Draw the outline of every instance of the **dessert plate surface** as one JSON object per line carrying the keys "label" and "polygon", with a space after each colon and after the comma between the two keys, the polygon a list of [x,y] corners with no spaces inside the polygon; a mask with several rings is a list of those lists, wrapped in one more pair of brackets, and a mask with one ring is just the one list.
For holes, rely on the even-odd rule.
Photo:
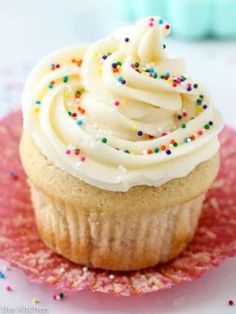
{"label": "dessert plate surface", "polygon": [[46,247],[39,237],[34,219],[34,214],[25,175],[20,162],[18,151],[19,141],[22,129],[22,121],[20,112],[13,112],[0,121],[0,142],[1,148],[0,171],[0,212],[1,216],[0,231],[0,258],[5,260],[24,271],[27,277],[32,281],[53,286],[61,291],[73,292],[85,289],[106,293],[126,296],[160,291],[188,281],[192,281],[200,276],[207,270],[217,266],[225,259],[236,255],[236,132],[228,126],[221,132],[221,156],[222,160],[219,175],[213,186],[207,195],[198,229],[192,242],[180,256],[170,263],[140,271],[124,273],[90,269],[76,265],[59,256]]}

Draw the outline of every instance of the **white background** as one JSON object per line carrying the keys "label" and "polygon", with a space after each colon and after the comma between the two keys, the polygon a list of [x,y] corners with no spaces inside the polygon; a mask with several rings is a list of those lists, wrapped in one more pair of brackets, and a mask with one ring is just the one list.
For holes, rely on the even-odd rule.
{"label": "white background", "polygon": [[[80,42],[93,41],[109,33],[123,23],[119,18],[114,1],[105,0],[69,1],[64,0],[58,1],[0,0],[0,83],[9,80],[9,75],[3,76],[14,68],[17,73],[15,78],[20,86],[29,67],[50,51],[63,46]],[[52,301],[54,290],[47,287],[29,282],[21,271],[13,270],[9,272],[4,270],[4,262],[0,262],[0,270],[4,271],[7,277],[0,280],[0,313],[4,306],[9,306],[13,308],[23,305],[30,307],[32,298],[36,297],[41,302],[36,306],[41,308],[46,307],[51,314],[69,313],[136,313],[179,313],[183,314],[204,313],[236,313],[236,306],[230,307],[226,304],[228,299],[236,299],[236,257],[223,263],[220,268],[208,272],[201,278],[191,283],[187,283],[163,292],[137,297],[112,297],[96,293],[82,292],[71,295],[67,295],[64,301]],[[209,41],[192,43],[188,42],[179,42],[172,38],[168,44],[168,50],[171,54],[185,57],[187,61],[188,71],[193,77],[207,84],[216,106],[220,109],[224,116],[226,122],[236,127],[236,104],[235,100],[236,84],[236,42],[223,42]],[[21,88],[11,98],[6,95],[7,89],[0,88],[0,114],[5,113],[13,105],[20,103],[19,97]],[[6,285],[11,285],[14,290],[8,293],[5,289]]]}

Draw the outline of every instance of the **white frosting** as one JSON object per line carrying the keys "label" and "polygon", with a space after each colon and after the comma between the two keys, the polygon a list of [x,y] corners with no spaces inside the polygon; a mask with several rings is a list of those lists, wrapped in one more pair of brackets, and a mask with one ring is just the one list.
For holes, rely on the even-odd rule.
{"label": "white frosting", "polygon": [[182,59],[172,59],[167,56],[163,47],[165,37],[169,31],[168,23],[158,17],[144,19],[124,32],[120,32],[88,46],[76,46],[57,51],[47,57],[33,69],[27,81],[23,97],[24,128],[29,132],[40,151],[58,167],[94,186],[111,191],[127,191],[130,187],[139,185],[158,186],[172,179],[185,176],[200,163],[211,158],[219,149],[219,142],[217,136],[222,127],[222,118],[213,107],[201,86],[195,86],[193,81],[185,77],[185,67]]}

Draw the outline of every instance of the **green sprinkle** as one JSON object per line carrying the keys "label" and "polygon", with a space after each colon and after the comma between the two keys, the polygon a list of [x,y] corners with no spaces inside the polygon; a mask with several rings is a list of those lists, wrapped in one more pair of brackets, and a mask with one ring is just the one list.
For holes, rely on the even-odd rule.
{"label": "green sprinkle", "polygon": [[205,130],[206,129],[209,129],[211,127],[209,126],[211,125],[208,124],[204,125]]}
{"label": "green sprinkle", "polygon": [[159,148],[155,148],[154,151],[156,153],[157,153],[161,150]]}
{"label": "green sprinkle", "polygon": [[50,83],[48,86],[48,88],[52,89],[53,88],[53,84]]}
{"label": "green sprinkle", "polygon": [[130,154],[130,151],[128,150],[124,150],[125,153]]}
{"label": "green sprinkle", "polygon": [[101,142],[105,144],[106,142],[107,144],[107,137],[106,139],[105,137],[101,139]]}
{"label": "green sprinkle", "polygon": [[163,79],[166,77],[163,75],[161,75],[160,78]]}
{"label": "green sprinkle", "polygon": [[201,99],[197,99],[196,102],[199,106],[200,105],[202,104],[202,100]]}
{"label": "green sprinkle", "polygon": [[157,72],[156,71],[153,75],[153,77],[155,80],[158,76]]}
{"label": "green sprinkle", "polygon": [[179,146],[178,145],[178,143],[176,142],[172,145],[175,147]]}
{"label": "green sprinkle", "polygon": [[186,124],[184,122],[181,126],[182,128],[186,128]]}
{"label": "green sprinkle", "polygon": [[198,88],[198,84],[194,84],[193,86],[196,90]]}
{"label": "green sprinkle", "polygon": [[133,65],[135,65],[135,67],[139,67],[141,65],[137,62]]}
{"label": "green sprinkle", "polygon": [[121,66],[123,64],[119,61],[117,62],[116,63],[117,66]]}
{"label": "green sprinkle", "polygon": [[164,43],[163,45],[163,49],[166,49],[166,45]]}
{"label": "green sprinkle", "polygon": [[73,114],[69,111],[67,112],[70,117],[71,115]]}
{"label": "green sprinkle", "polygon": [[41,101],[40,100],[36,100],[35,103],[36,105],[40,105],[41,103]]}
{"label": "green sprinkle", "polygon": [[63,82],[66,83],[68,82],[69,78],[70,77],[66,76],[64,77],[63,78]]}

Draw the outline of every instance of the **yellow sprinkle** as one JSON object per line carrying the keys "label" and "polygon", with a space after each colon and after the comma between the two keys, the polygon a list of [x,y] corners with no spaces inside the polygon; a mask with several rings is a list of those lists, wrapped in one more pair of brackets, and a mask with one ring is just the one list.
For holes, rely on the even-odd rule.
{"label": "yellow sprinkle", "polygon": [[35,112],[39,112],[39,107],[35,107],[34,110]]}
{"label": "yellow sprinkle", "polygon": [[68,98],[69,97],[69,93],[65,92],[64,95],[65,98]]}
{"label": "yellow sprinkle", "polygon": [[98,70],[98,74],[101,75],[102,75],[102,68],[99,68]]}
{"label": "yellow sprinkle", "polygon": [[168,81],[170,83],[172,83],[172,78],[169,78]]}
{"label": "yellow sprinkle", "polygon": [[197,113],[203,112],[201,111],[203,110],[202,107],[198,106],[196,109]]}
{"label": "yellow sprinkle", "polygon": [[123,99],[123,104],[126,105],[128,101],[125,99],[124,101]]}
{"label": "yellow sprinkle", "polygon": [[40,302],[35,298],[33,298],[32,301],[33,304],[36,304]]}
{"label": "yellow sprinkle", "polygon": [[94,53],[94,57],[98,57],[98,52],[95,51]]}
{"label": "yellow sprinkle", "polygon": [[133,131],[137,131],[137,126],[135,125],[133,125],[132,128]]}

